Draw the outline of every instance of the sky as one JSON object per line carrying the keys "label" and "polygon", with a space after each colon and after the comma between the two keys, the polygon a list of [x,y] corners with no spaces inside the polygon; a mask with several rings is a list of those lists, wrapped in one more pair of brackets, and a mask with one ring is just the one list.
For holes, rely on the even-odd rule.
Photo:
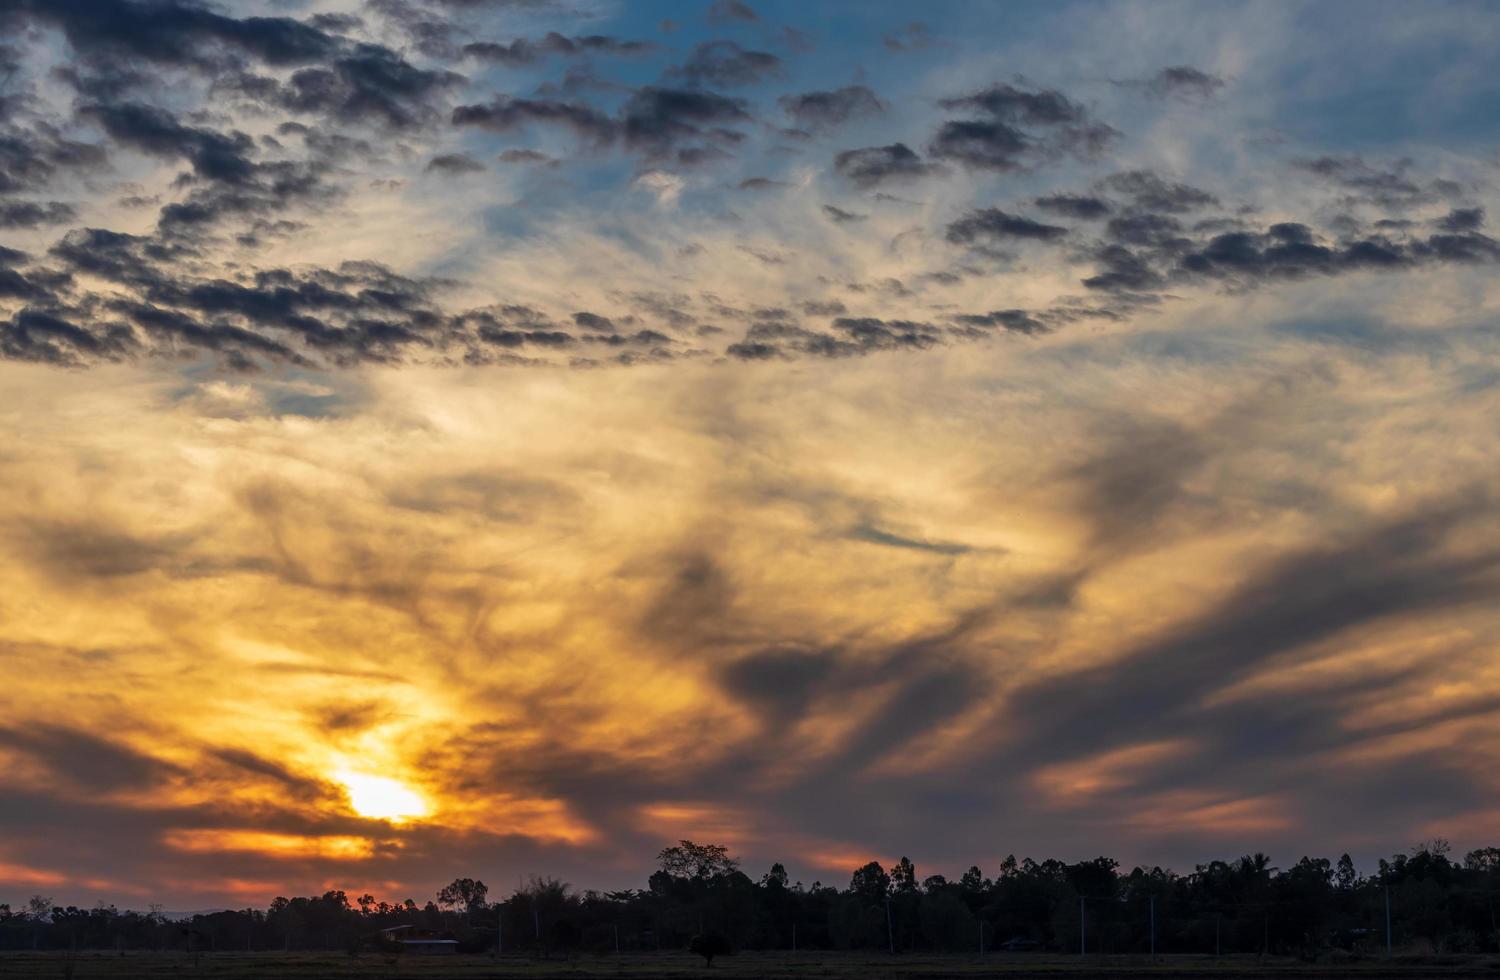
{"label": "sky", "polygon": [[1500,9],[1487,2],[662,3],[645,0],[0,0],[0,900],[235,908],[332,888],[421,902],[458,875],[484,878],[496,894],[532,872],[599,889],[643,885],[658,850],[680,838],[728,844],[754,875],[780,860],[796,880],[843,884],[858,864],[910,855],[922,875],[994,868],[1008,854],[1174,867],[1261,850],[1285,867],[1304,854],[1372,860],[1437,836],[1463,850],[1500,843],[1500,245],[1490,233],[1500,217]]}

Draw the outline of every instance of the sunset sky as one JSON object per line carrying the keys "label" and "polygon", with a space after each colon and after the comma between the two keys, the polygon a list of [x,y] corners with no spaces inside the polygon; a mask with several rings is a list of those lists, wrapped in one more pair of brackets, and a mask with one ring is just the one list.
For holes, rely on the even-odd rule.
{"label": "sunset sky", "polygon": [[331,888],[421,902],[458,874],[484,878],[498,894],[535,871],[588,887],[642,886],[659,848],[682,837],[728,844],[756,876],[777,859],[799,880],[844,883],[857,864],[909,855],[922,875],[1029,855],[1173,866],[1263,849],[1284,867],[1305,853],[1372,860],[1438,835],[1462,850],[1500,843],[1500,249],[1500,9],[1490,2],[1060,3],[563,0],[0,0],[0,900],[238,907]]}

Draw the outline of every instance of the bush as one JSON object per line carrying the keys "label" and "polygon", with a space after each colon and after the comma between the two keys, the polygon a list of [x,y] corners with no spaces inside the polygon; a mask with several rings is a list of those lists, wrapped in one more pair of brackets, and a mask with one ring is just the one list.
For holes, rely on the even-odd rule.
{"label": "bush", "polygon": [[694,954],[704,956],[707,966],[711,967],[713,958],[720,955],[730,955],[732,951],[731,944],[727,937],[717,934],[702,934],[692,937],[687,950]]}

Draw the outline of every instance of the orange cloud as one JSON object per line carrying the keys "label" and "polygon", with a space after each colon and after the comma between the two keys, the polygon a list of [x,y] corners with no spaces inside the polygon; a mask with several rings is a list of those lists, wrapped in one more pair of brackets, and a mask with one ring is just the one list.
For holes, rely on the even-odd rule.
{"label": "orange cloud", "polygon": [[179,829],[165,832],[161,838],[169,847],[190,853],[249,852],[270,857],[303,859],[312,858],[342,861],[357,861],[369,858],[379,849],[400,848],[399,840],[377,841],[362,837],[331,835],[295,835],[251,830]]}

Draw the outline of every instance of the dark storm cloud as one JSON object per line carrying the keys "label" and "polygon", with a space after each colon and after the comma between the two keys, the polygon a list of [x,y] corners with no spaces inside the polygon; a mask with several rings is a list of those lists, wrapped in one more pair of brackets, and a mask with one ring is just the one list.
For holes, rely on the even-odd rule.
{"label": "dark storm cloud", "polygon": [[1306,226],[1279,223],[1262,234],[1235,232],[1216,236],[1181,258],[1178,269],[1187,274],[1255,279],[1296,278],[1313,274],[1328,274],[1365,269],[1393,269],[1423,262],[1479,263],[1500,260],[1500,244],[1480,233],[1442,234],[1402,241],[1370,238],[1325,244],[1317,240]]}
{"label": "dark storm cloud", "polygon": [[135,352],[134,338],[128,330],[117,324],[82,326],[62,313],[42,308],[26,307],[13,314],[6,320],[0,320],[0,354],[9,359],[68,366],[80,366],[87,363],[117,361]]}
{"label": "dark storm cloud", "polygon": [[[942,726],[991,695],[993,681],[963,659],[962,652],[985,617],[981,616],[960,615],[952,623],[890,646],[863,651],[867,660],[840,658],[838,671],[820,684],[813,684],[812,693],[844,697],[847,692],[885,689],[899,694],[884,701],[880,709],[866,716],[834,755],[808,768],[783,800],[803,810],[812,826],[820,826],[837,809],[827,809],[816,815],[805,810],[816,807],[825,790],[835,798],[852,789],[862,771],[912,742]],[[775,756],[768,754],[763,761],[769,763]]]}
{"label": "dark storm cloud", "polygon": [[501,133],[536,124],[561,126],[576,133],[582,141],[602,148],[620,140],[627,148],[653,159],[674,157],[680,163],[689,164],[723,152],[719,146],[735,144],[744,137],[728,127],[750,121],[746,102],[709,92],[648,86],[635,91],[614,117],[584,103],[499,97],[489,105],[466,105],[455,108],[451,117],[454,125],[479,127]]}
{"label": "dark storm cloud", "polygon": [[1176,99],[1201,102],[1212,100],[1227,85],[1224,79],[1189,65],[1177,65],[1164,68],[1149,78],[1120,82],[1116,84],[1141,90],[1154,99]]}
{"label": "dark storm cloud", "polygon": [[1011,170],[1021,166],[1021,157],[1032,145],[1022,132],[1002,122],[979,120],[961,120],[944,123],[928,146],[928,152],[935,158],[956,161],[971,167],[999,170]]}
{"label": "dark storm cloud", "polygon": [[183,126],[170,112],[140,103],[123,103],[115,105],[93,105],[80,108],[80,115],[97,122],[114,141],[145,153],[168,159],[186,159],[191,165],[196,175],[206,180],[246,183],[256,170],[251,159],[255,145],[248,135],[238,132],[227,135],[212,130]]}
{"label": "dark storm cloud", "polygon": [[1195,427],[1166,420],[1143,418],[1101,420],[1098,427],[1104,439],[1088,458],[1055,475],[1059,485],[1073,488],[1078,510],[1091,528],[1090,545],[1095,558],[1146,547],[1166,532],[1161,525],[1188,496],[1183,488],[1193,476],[1214,459],[1214,447],[1224,436],[1220,430],[1254,417],[1260,406],[1242,403],[1224,419],[1210,419]]}
{"label": "dark storm cloud", "polygon": [[312,367],[312,362],[282,343],[249,329],[221,321],[205,322],[192,315],[146,303],[117,300],[109,304],[112,310],[133,324],[163,353],[179,350],[202,350],[220,355],[227,366],[235,370],[254,371],[260,361]]}
{"label": "dark storm cloud", "polygon": [[831,340],[819,339],[807,346],[807,352],[815,355],[834,357],[898,349],[924,349],[941,344],[941,332],[929,323],[900,320],[883,320],[871,317],[838,317],[832,323],[832,328],[841,336]]}
{"label": "dark storm cloud", "polygon": [[894,548],[923,552],[950,557],[970,553],[974,548],[964,544],[953,542],[933,541],[900,535],[869,524],[861,524],[850,530],[848,536],[853,540]]}
{"label": "dark storm cloud", "polygon": [[496,325],[480,325],[476,334],[483,344],[506,349],[526,347],[559,348],[570,346],[578,342],[577,338],[563,331],[555,330],[524,330],[512,329]]}
{"label": "dark storm cloud", "polygon": [[726,692],[754,707],[765,715],[783,722],[801,717],[820,693],[831,675],[838,670],[838,651],[820,651],[795,648],[773,648],[747,655],[730,663],[721,671],[719,680]]}
{"label": "dark storm cloud", "polygon": [[133,0],[19,0],[11,6],[11,13],[60,29],[75,52],[91,60],[121,59],[211,69],[222,67],[225,53],[245,54],[275,66],[291,66],[323,60],[337,51],[339,40],[319,29],[287,17],[262,17],[234,18],[194,4],[173,2],[137,2]]}
{"label": "dark storm cloud", "polygon": [[655,87],[645,87],[634,93],[622,108],[621,131],[626,144],[651,156],[664,156],[674,151],[681,153],[683,143],[698,140],[731,144],[738,142],[739,134],[723,128],[751,121],[747,102],[707,92]]}
{"label": "dark storm cloud", "polygon": [[948,225],[945,235],[948,242],[965,245],[986,244],[1007,240],[1055,241],[1065,236],[1068,230],[1064,227],[1042,223],[1025,217],[1011,214],[996,208],[986,208],[973,211]]}
{"label": "dark storm cloud", "polygon": [[941,99],[939,104],[946,109],[979,109],[997,119],[1016,124],[1027,124],[1040,126],[1082,122],[1086,117],[1084,108],[1055,90],[1030,91],[1003,84],[999,84],[964,96]]}
{"label": "dark storm cloud", "polygon": [[942,124],[930,142],[928,152],[935,158],[955,161],[969,168],[1002,171],[1015,170],[1060,154],[1089,158],[1099,155],[1119,134],[1111,127],[1091,119],[1085,109],[1056,90],[1031,91],[1000,83],[968,95],[940,100],[940,105],[947,110],[968,110],[983,114],[984,118],[952,120]]}
{"label": "dark storm cloud", "polygon": [[1095,305],[1086,305],[1073,301],[1059,303],[1043,309],[1028,310],[1018,309],[996,310],[985,313],[952,314],[950,318],[956,325],[949,330],[954,336],[968,340],[983,339],[999,327],[1006,333],[1033,336],[1048,333],[1068,325],[1089,321],[1123,322],[1129,318],[1131,303],[1122,299],[1113,308]]}
{"label": "dark storm cloud", "polygon": [[438,116],[441,98],[466,80],[452,71],[419,69],[395,53],[378,45],[360,44],[347,53],[331,60],[327,66],[304,68],[294,72],[286,82],[267,93],[268,100],[291,112],[323,115],[343,121],[359,120],[395,129],[415,128]]}
{"label": "dark storm cloud", "polygon": [[1444,232],[1459,234],[1478,231],[1484,224],[1485,212],[1482,207],[1454,209],[1437,222],[1439,227]]}
{"label": "dark storm cloud", "polygon": [[883,351],[928,349],[944,343],[944,332],[928,322],[840,316],[831,321],[829,332],[815,331],[785,320],[762,320],[751,325],[742,340],[728,346],[725,352],[730,357],[742,360],[768,360],[794,355],[828,358],[856,357]]}
{"label": "dark storm cloud", "polygon": [[[27,0],[9,10],[10,23],[56,29],[66,37],[76,64],[59,76],[79,90],[74,119],[0,125],[0,205],[0,227],[39,229],[76,220],[75,187],[41,192],[47,185],[106,166],[105,147],[119,147],[185,166],[149,237],[78,228],[41,261],[8,265],[0,276],[0,295],[25,307],[3,311],[7,355],[72,363],[211,350],[239,369],[260,363],[351,364],[426,356],[447,362],[577,346],[652,348],[664,357],[674,338],[636,327],[628,311],[596,315],[621,325],[604,335],[558,310],[531,323],[492,313],[446,311],[433,296],[409,292],[392,308],[370,301],[377,289],[327,279],[335,270],[184,274],[191,263],[211,263],[221,242],[247,249],[315,227],[313,216],[348,190],[347,169],[370,159],[449,177],[479,171],[485,162],[462,152],[414,155],[414,134],[466,80],[457,74],[413,65],[395,50],[338,35],[360,26],[348,17],[235,17],[179,0],[117,3],[115,19],[99,23],[100,0],[48,4]],[[1259,230],[1204,189],[1147,169],[1112,174],[1079,193],[1056,192],[1031,199],[1039,212],[1099,224],[1073,230],[1015,212],[1019,202],[967,211],[941,228],[946,241],[993,257],[1015,242],[1069,242],[1069,260],[1095,263],[1081,280],[1110,303],[956,313],[950,305],[896,315],[936,318],[942,327],[905,319],[846,317],[824,330],[768,315],[725,352],[735,357],[836,356],[943,343],[1001,333],[1040,334],[1083,319],[1117,319],[1185,284],[1229,289],[1357,270],[1402,270],[1434,263],[1493,263],[1497,246],[1483,231],[1483,208],[1461,205],[1453,184],[1417,177],[1409,160],[1376,167],[1355,156],[1324,156],[1297,166],[1365,201],[1404,205],[1455,198],[1448,216],[1382,219],[1372,226],[1349,213],[1320,225],[1286,222]],[[653,168],[685,168],[727,159],[769,126],[752,116],[752,103],[714,90],[775,77],[784,66],[778,56],[722,39],[700,42],[667,76],[676,82],[633,88],[592,78],[452,108],[451,123],[511,135],[536,126],[568,129],[588,148],[621,150]],[[1096,153],[1118,136],[1075,97],[1017,80],[941,99],[943,113],[924,157],[902,142],[838,151],[831,169],[861,189],[953,173],[952,164],[1003,172]],[[506,42],[447,43],[443,57],[467,56],[520,66],[546,59],[646,53],[653,45],[602,35],[553,33]],[[214,95],[283,120],[257,141],[213,113],[165,109],[153,97],[178,67],[205,76]],[[779,110],[804,130],[825,131],[886,109],[869,86],[856,85],[781,95]],[[472,26],[405,0],[377,0],[366,11],[385,31],[404,24],[413,37],[473,39]],[[846,287],[895,302],[978,272],[942,270]],[[1172,97],[1217,92],[1223,80],[1181,64],[1135,84]],[[854,236],[873,226],[860,211],[817,203],[815,213]],[[789,252],[743,243],[734,246],[770,268],[790,267]],[[127,294],[102,297],[67,279],[73,274],[112,278]],[[536,150],[512,148],[497,155],[501,163],[560,163]],[[108,139],[100,147],[64,136],[80,120],[97,127]],[[723,183],[747,191],[771,190],[783,184],[774,174]],[[347,124],[402,131],[362,135],[339,132]],[[900,46],[918,47],[926,29],[912,24]],[[305,158],[284,158],[300,139]]]}
{"label": "dark storm cloud", "polygon": [[449,176],[459,176],[470,173],[481,172],[486,169],[484,165],[467,154],[461,153],[451,153],[433,157],[424,168],[428,173],[438,173]]}
{"label": "dark storm cloud", "polygon": [[1103,189],[1130,197],[1132,207],[1147,211],[1181,214],[1218,205],[1218,198],[1202,189],[1183,183],[1170,181],[1151,171],[1136,170],[1114,174],[1099,182]]}
{"label": "dark storm cloud", "polygon": [[822,205],[822,211],[828,218],[838,224],[861,222],[867,220],[868,216],[843,210],[833,205]]}
{"label": "dark storm cloud", "polygon": [[334,794],[334,790],[324,783],[293,772],[278,762],[245,750],[226,748],[209,748],[208,755],[239,771],[271,781],[282,791],[288,793],[293,799],[304,803],[325,799]]}
{"label": "dark storm cloud", "polygon": [[1082,220],[1095,220],[1109,215],[1114,210],[1109,202],[1099,197],[1064,194],[1054,194],[1034,199],[1033,204],[1042,209],[1066,217]]}
{"label": "dark storm cloud", "polygon": [[237,219],[250,219],[251,225],[238,236],[244,244],[254,245],[259,233],[300,229],[299,223],[277,218],[278,213],[298,203],[320,204],[337,198],[339,192],[324,181],[329,166],[315,162],[273,161],[253,165],[246,180],[233,182],[215,181],[192,187],[184,200],[165,205],[159,212],[158,235],[185,241],[211,234],[219,224]]}
{"label": "dark storm cloud", "polygon": [[72,229],[50,248],[49,253],[71,269],[135,287],[144,287],[160,279],[154,263],[172,261],[182,256],[182,251],[145,236],[138,236],[96,228]]}
{"label": "dark storm cloud", "polygon": [[30,724],[23,730],[0,727],[0,745],[29,756],[47,768],[49,772],[80,790],[101,792],[146,789],[173,775],[177,770],[169,764],[116,742],[82,731],[58,725]]}
{"label": "dark storm cloud", "polygon": [[1165,245],[1178,236],[1182,230],[1182,223],[1170,215],[1147,212],[1127,215],[1111,219],[1104,228],[1108,237],[1118,242],[1134,245]]}
{"label": "dark storm cloud", "polygon": [[[187,277],[175,265],[184,247],[147,236],[131,236],[94,229],[76,229],[51,248],[49,257],[63,266],[63,274],[38,269],[19,253],[9,253],[6,264],[18,267],[0,269],[0,291],[30,304],[0,322],[0,352],[10,358],[76,365],[150,355],[176,356],[195,351],[216,353],[231,370],[252,370],[265,361],[308,366],[399,362],[415,351],[484,361],[487,351],[529,346],[555,350],[575,340],[535,312],[521,307],[499,307],[453,315],[440,310],[431,295],[444,284],[406,278],[370,262],[347,262],[335,269],[300,270],[263,269],[241,280]],[[130,293],[101,295],[75,290],[66,274],[71,271],[105,278]],[[664,345],[671,339],[651,331],[637,331],[620,342],[639,346]],[[576,323],[599,330],[611,321],[589,314]]]}
{"label": "dark storm cloud", "polygon": [[553,165],[559,162],[555,158],[536,150],[522,148],[524,149],[511,149],[504,151],[496,157],[497,161],[506,164],[528,164]]}
{"label": "dark storm cloud", "polygon": [[85,173],[103,167],[107,161],[106,152],[102,147],[65,138],[51,125],[40,124],[30,127],[0,126],[0,195],[40,190],[65,173]]}
{"label": "dark storm cloud", "polygon": [[834,159],[834,170],[860,187],[874,187],[885,183],[910,180],[942,172],[937,166],[923,161],[920,156],[903,143],[896,143],[885,146],[866,147],[839,152]]}
{"label": "dark storm cloud", "polygon": [[573,57],[596,54],[633,56],[647,54],[656,50],[656,46],[650,42],[623,39],[602,35],[565,36],[556,32],[550,32],[538,41],[519,37],[506,44],[495,42],[473,42],[463,46],[462,51],[464,55],[513,67],[531,65],[550,55]]}
{"label": "dark storm cloud", "polygon": [[737,360],[748,361],[760,361],[775,360],[784,356],[781,348],[774,344],[760,342],[740,341],[728,345],[725,350],[726,355]]}
{"label": "dark storm cloud", "polygon": [[471,37],[469,26],[442,10],[435,10],[417,0],[364,0],[363,10],[382,19],[380,27],[405,39],[411,49],[428,58],[449,61],[456,60],[462,56],[456,40]]}
{"label": "dark storm cloud", "polygon": [[1373,165],[1356,155],[1326,156],[1296,162],[1297,167],[1349,192],[1349,201],[1393,208],[1404,208],[1458,197],[1462,190],[1451,181],[1440,179],[1422,181],[1411,175],[1412,160],[1400,160],[1387,167]]}
{"label": "dark storm cloud", "polygon": [[830,129],[856,119],[880,115],[887,107],[867,86],[851,85],[839,89],[807,92],[795,95],[785,95],[778,98],[778,104],[787,115],[800,126],[809,129]]}
{"label": "dark storm cloud", "polygon": [[576,325],[586,330],[598,333],[615,333],[618,329],[616,325],[611,319],[591,312],[584,311],[573,313],[572,318]]}
{"label": "dark storm cloud", "polygon": [[1008,332],[1030,335],[1045,333],[1050,329],[1046,323],[1027,311],[1018,309],[990,311],[984,314],[961,314],[954,317],[955,321],[965,327],[988,329],[998,327]]}
{"label": "dark storm cloud", "polygon": [[455,126],[475,126],[495,132],[505,133],[531,125],[555,125],[571,130],[583,141],[595,145],[606,145],[615,139],[619,127],[613,119],[591,106],[582,103],[547,100],[519,99],[500,96],[488,105],[461,105],[453,110],[451,120]]}
{"label": "dark storm cloud", "polygon": [[89,101],[102,102],[106,94],[116,96],[122,88],[145,86],[152,77],[131,67],[138,64],[197,69],[221,82],[230,80],[246,56],[276,68],[297,68],[285,82],[240,71],[234,85],[241,94],[291,111],[336,116],[342,121],[361,120],[395,128],[412,128],[435,114],[437,98],[464,80],[452,72],[416,68],[394,51],[379,45],[355,42],[287,17],[234,18],[194,4],[167,2],[142,3],[129,0],[66,0],[57,4],[27,1],[12,15],[60,28],[79,60],[66,75]]}
{"label": "dark storm cloud", "polygon": [[454,10],[485,10],[551,11],[559,8],[559,0],[421,0],[429,5]]}
{"label": "dark storm cloud", "polygon": [[727,40],[715,40],[697,44],[683,64],[668,70],[667,77],[682,79],[688,86],[718,88],[737,87],[755,84],[761,81],[779,76],[782,71],[782,60],[772,53],[742,49],[737,43]]}
{"label": "dark storm cloud", "polygon": [[1188,229],[1174,214],[1205,205],[1212,196],[1182,185],[1166,185],[1163,192],[1156,177],[1141,183],[1131,174],[1131,185],[1145,188],[1138,199],[1160,206],[1165,213],[1138,210],[1108,221],[1105,232],[1113,242],[1096,247],[1092,256],[1100,271],[1082,281],[1090,289],[1136,295],[1147,294],[1173,284],[1213,281],[1232,288],[1248,288],[1266,283],[1364,271],[1395,272],[1435,263],[1482,264],[1500,261],[1500,243],[1476,230],[1483,216],[1457,210],[1436,223],[1439,231],[1429,235],[1416,234],[1410,224],[1332,236],[1300,222],[1279,222],[1260,231],[1236,230],[1212,233],[1223,224],[1217,221],[1201,222]]}
{"label": "dark storm cloud", "polygon": [[176,556],[188,539],[183,537],[145,536],[119,530],[101,523],[78,520],[62,520],[54,522],[39,522],[24,530],[24,538],[44,569],[60,581],[69,582],[92,579],[115,579],[134,575],[162,567]]}
{"label": "dark storm cloud", "polygon": [[1473,494],[1386,521],[1376,521],[1329,544],[1286,555],[1255,571],[1243,584],[1206,613],[1143,644],[1107,664],[1027,686],[1010,699],[1029,734],[1011,752],[1031,758],[1058,758],[1208,725],[1223,732],[1222,718],[1203,706],[1206,698],[1257,671],[1276,657],[1363,624],[1483,601],[1500,582],[1500,554],[1481,548],[1452,556],[1439,546],[1488,512],[1488,502]]}
{"label": "dark storm cloud", "polygon": [[1109,245],[1098,250],[1093,257],[1100,271],[1082,281],[1086,288],[1121,293],[1139,293],[1156,289],[1164,285],[1164,279],[1144,258],[1119,245]]}
{"label": "dark storm cloud", "polygon": [[66,203],[53,201],[49,202],[17,201],[0,199],[0,228],[34,228],[45,225],[54,225],[70,222],[77,216],[76,208]]}

